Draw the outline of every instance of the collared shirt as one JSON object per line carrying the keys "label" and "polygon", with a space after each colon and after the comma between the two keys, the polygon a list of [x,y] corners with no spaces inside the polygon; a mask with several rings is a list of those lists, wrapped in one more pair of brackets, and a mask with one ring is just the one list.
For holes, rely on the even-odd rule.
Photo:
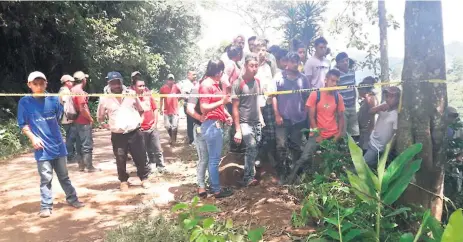
{"label": "collared shirt", "polygon": [[[224,93],[220,87],[219,83],[213,83],[214,81],[212,79],[208,78],[201,83],[199,90],[199,94],[224,94]],[[224,105],[221,105],[216,108],[206,113],[205,114],[206,119],[211,120],[227,121],[226,120],[226,115],[224,109]],[[221,97],[201,97],[200,99],[200,103],[208,103],[208,104],[216,102],[221,100],[223,98]]]}
{"label": "collared shirt", "polygon": [[[72,96],[60,96],[59,99],[61,104],[64,108],[64,102],[68,101],[68,100],[72,99]],[[59,93],[60,94],[70,94],[71,92],[69,88],[64,86],[60,88]],[[67,119],[66,115],[62,115],[61,123],[64,124],[69,124],[73,123],[73,120],[71,120]]]}
{"label": "collared shirt", "polygon": [[[138,98],[134,97],[123,97],[120,102],[116,97],[100,97],[97,113],[98,120],[103,120],[107,116],[111,132],[116,133],[128,133],[139,128],[140,127],[141,119],[140,112],[148,111],[149,110],[144,110],[138,101]],[[136,93],[131,90],[124,90],[123,93],[134,94]]]}

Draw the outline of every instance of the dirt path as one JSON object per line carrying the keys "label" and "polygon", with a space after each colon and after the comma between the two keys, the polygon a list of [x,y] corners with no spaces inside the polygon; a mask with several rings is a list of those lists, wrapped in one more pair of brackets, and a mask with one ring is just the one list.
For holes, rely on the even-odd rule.
{"label": "dirt path", "polygon": [[[76,210],[66,204],[64,194],[55,176],[53,187],[55,197],[52,217],[44,219],[38,217],[38,211],[40,206],[39,179],[32,153],[22,155],[14,159],[2,162],[0,166],[0,203],[0,242],[7,241],[103,241],[107,230],[137,218],[147,209],[152,213],[168,214],[170,207],[178,201],[189,201],[195,194],[195,167],[196,153],[194,147],[183,145],[172,148],[167,144],[168,140],[167,133],[160,127],[162,135],[161,140],[170,174],[151,176],[152,188],[147,190],[141,188],[132,162],[128,161],[128,170],[132,177],[128,180],[133,184],[127,192],[123,193],[118,190],[119,184],[116,172],[116,166],[109,137],[110,133],[106,131],[94,132],[94,158],[96,165],[103,170],[97,173],[82,173],[77,170],[77,164],[69,165],[70,178],[82,202],[86,203],[86,207]],[[289,225],[292,211],[298,207],[284,188],[272,186],[269,182],[264,181],[257,187],[236,190],[235,195],[230,198],[219,200],[208,198],[204,202],[217,204],[223,212],[221,218],[233,218],[236,224],[252,227],[261,226],[266,227],[266,237],[276,241],[285,241],[284,230]],[[221,178],[223,184],[234,186],[242,175],[243,159],[241,155],[228,154],[221,163]],[[178,140],[183,141],[185,132],[185,120],[181,118],[179,136]],[[264,177],[271,173],[270,169],[264,168],[265,173]]]}

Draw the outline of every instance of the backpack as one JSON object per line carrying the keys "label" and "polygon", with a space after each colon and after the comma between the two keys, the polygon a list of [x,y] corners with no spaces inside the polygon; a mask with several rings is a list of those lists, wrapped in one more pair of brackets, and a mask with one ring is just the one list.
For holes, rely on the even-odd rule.
{"label": "backpack", "polygon": [[73,96],[64,96],[62,97],[63,105],[63,112],[65,116],[68,120],[76,120],[79,115],[79,113],[75,106],[73,99]]}

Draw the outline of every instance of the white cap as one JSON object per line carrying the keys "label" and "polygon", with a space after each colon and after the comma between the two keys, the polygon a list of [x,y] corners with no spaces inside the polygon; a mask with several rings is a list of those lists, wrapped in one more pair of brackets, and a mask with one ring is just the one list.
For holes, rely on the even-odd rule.
{"label": "white cap", "polygon": [[33,71],[35,72],[30,73],[28,77],[28,82],[31,82],[35,80],[36,79],[44,79],[46,82],[47,80],[45,76],[42,72],[37,71]]}
{"label": "white cap", "polygon": [[74,77],[73,77],[69,75],[63,75],[60,80],[62,84],[63,83],[64,83],[68,81],[74,82],[75,81]]}

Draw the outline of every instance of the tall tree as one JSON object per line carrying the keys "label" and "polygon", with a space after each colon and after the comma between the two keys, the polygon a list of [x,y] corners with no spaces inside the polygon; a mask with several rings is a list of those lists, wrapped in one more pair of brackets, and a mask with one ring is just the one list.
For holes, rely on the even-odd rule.
{"label": "tall tree", "polygon": [[423,149],[420,156],[423,161],[420,169],[415,176],[414,186],[410,186],[403,198],[405,202],[419,204],[431,209],[432,213],[437,219],[441,219],[443,204],[444,164],[446,160],[445,137],[446,126],[445,119],[445,110],[447,106],[447,90],[446,84],[431,83],[422,81],[434,79],[446,80],[445,54],[443,36],[442,10],[440,1],[407,1],[405,9],[405,57],[402,75],[403,85],[403,104],[399,119],[399,127],[397,141],[397,150],[401,152],[412,143],[423,143]]}
{"label": "tall tree", "polygon": [[379,22],[378,20],[379,25],[380,37],[380,47],[379,45],[380,53],[380,69],[381,71],[380,78],[382,82],[386,82],[389,81],[389,69],[388,50],[387,29],[388,25],[387,21],[386,14],[385,0],[378,0],[378,12]]}

